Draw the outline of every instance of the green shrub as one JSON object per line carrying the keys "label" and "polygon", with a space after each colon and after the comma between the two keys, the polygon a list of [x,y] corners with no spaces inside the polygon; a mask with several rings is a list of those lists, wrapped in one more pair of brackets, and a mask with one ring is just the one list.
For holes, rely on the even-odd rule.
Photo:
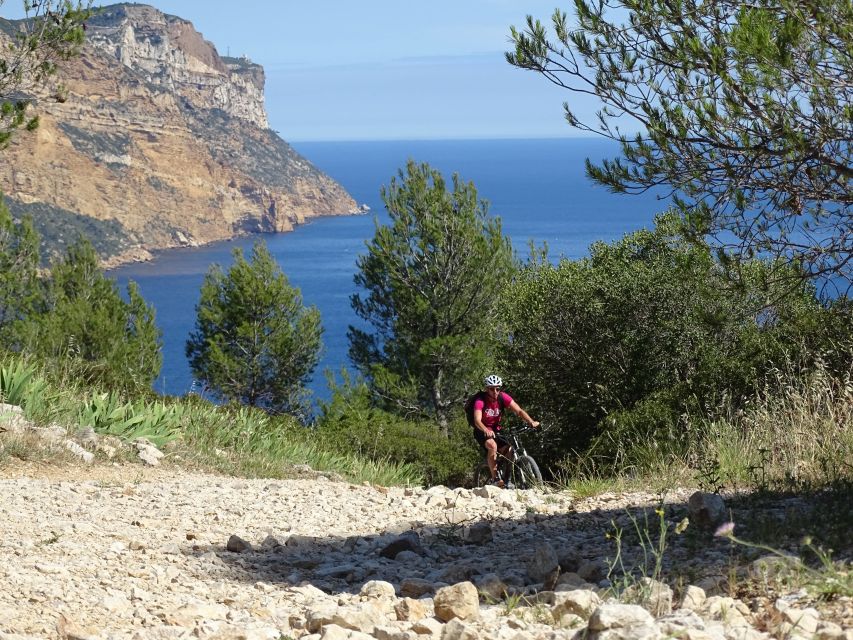
{"label": "green shrub", "polygon": [[39,313],[32,316],[28,330],[27,351],[50,363],[59,376],[63,370],[70,369],[86,384],[132,393],[149,391],[160,370],[162,361],[161,346],[161,332],[155,324],[155,311],[142,297],[134,283],[129,284],[127,302],[122,297],[115,282],[103,273],[91,244],[83,238],[68,247],[65,257],[53,264],[51,273],[45,284],[47,295]]}
{"label": "green shrub", "polygon": [[473,469],[479,454],[467,424],[462,420],[451,423],[449,438],[442,435],[434,422],[407,420],[372,406],[368,389],[364,384],[351,384],[347,381],[343,387],[333,387],[331,401],[324,405],[316,426],[316,433],[325,447],[338,451],[351,451],[371,460],[410,464],[419,471],[427,485],[441,484],[452,485],[464,484]]}
{"label": "green shrub", "polygon": [[593,243],[588,258],[558,263],[530,262],[508,292],[507,313],[511,338],[503,352],[505,377],[532,414],[557,427],[552,448],[541,462],[556,463],[570,451],[589,452],[591,448],[616,465],[655,456],[655,448],[674,456],[684,451],[692,436],[684,431],[683,413],[713,414],[725,399],[731,405],[743,405],[776,364],[790,361],[806,367],[833,337],[844,334],[844,315],[822,305],[808,283],[780,292],[767,282],[772,266],[758,260],[741,266],[741,287],[733,287],[708,247],[685,241],[679,234],[679,219],[671,215],[658,217],[655,229],[636,231],[611,244]]}

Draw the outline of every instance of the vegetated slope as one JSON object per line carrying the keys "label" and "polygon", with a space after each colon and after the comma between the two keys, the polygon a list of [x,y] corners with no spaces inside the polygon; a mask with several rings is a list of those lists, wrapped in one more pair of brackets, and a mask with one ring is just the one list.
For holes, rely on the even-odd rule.
{"label": "vegetated slope", "polygon": [[[150,250],[222,240],[245,233],[287,231],[311,216],[353,213],[357,206],[343,188],[299,155],[269,127],[263,101],[264,69],[244,58],[224,58],[187,21],[144,5],[122,4],[103,8],[87,24],[87,41],[80,56],[64,65],[53,85],[34,97],[41,122],[36,132],[19,134],[0,162],[0,183],[14,215],[32,214],[50,253],[83,232],[90,236],[109,263],[141,258]],[[17,25],[1,20],[0,39]]]}

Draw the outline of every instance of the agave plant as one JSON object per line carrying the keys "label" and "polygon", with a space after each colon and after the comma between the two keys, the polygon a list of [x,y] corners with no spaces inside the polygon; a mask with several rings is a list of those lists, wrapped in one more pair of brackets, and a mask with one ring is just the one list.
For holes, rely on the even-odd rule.
{"label": "agave plant", "polygon": [[180,429],[184,408],[179,406],[169,406],[161,401],[151,403],[139,402],[135,403],[125,402],[121,396],[113,392],[92,395],[81,407],[78,418],[79,423],[84,426],[90,426],[98,433],[115,436],[125,440],[131,441],[141,437],[147,439],[156,445],[160,446],[177,437]]}
{"label": "agave plant", "polygon": [[21,360],[15,359],[9,363],[0,365],[0,400],[6,403],[19,406],[30,412],[37,410],[44,403],[44,399],[48,386],[47,382],[37,374],[36,368],[25,363]]}

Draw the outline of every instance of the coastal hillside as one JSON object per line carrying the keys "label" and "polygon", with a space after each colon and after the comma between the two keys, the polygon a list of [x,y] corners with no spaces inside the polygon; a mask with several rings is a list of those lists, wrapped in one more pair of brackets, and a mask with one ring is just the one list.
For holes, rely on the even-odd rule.
{"label": "coastal hillside", "polygon": [[[341,186],[312,165],[269,128],[264,103],[264,70],[247,59],[224,57],[188,21],[145,5],[120,4],[102,8],[87,22],[86,43],[79,57],[65,64],[48,88],[33,97],[41,126],[34,132],[17,136],[0,164],[0,186],[15,217],[31,214],[50,254],[82,232],[89,236],[108,265],[147,257],[152,250],[207,243],[248,233],[285,231],[313,216],[354,213],[357,205]],[[18,26],[0,18],[0,41]]]}

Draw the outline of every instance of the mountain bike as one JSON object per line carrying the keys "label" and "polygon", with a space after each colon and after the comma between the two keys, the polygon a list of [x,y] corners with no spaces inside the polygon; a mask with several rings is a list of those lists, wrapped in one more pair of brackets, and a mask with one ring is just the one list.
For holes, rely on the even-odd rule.
{"label": "mountain bike", "polygon": [[[535,431],[541,431],[542,427],[535,429],[527,425],[517,427],[505,426],[498,433],[510,446],[509,454],[505,456],[499,452],[497,458],[497,470],[498,476],[505,484],[505,488],[530,489],[542,483],[542,476],[537,463],[527,452],[519,438],[523,434]],[[477,465],[474,472],[474,485],[478,487],[487,484],[491,477],[484,453],[483,459]]]}

